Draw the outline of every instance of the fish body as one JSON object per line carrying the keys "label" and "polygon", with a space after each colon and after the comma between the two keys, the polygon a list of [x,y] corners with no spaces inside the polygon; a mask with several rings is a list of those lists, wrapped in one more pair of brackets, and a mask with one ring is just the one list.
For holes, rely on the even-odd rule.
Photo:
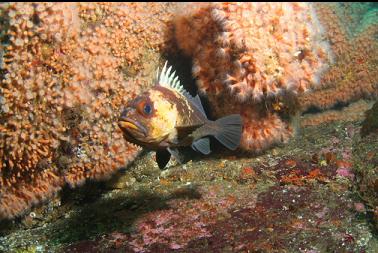
{"label": "fish body", "polygon": [[167,62],[161,73],[158,72],[158,81],[156,85],[128,103],[122,113],[119,119],[118,124],[123,131],[125,139],[128,141],[157,152],[157,161],[160,168],[164,168],[172,154],[180,163],[182,159],[179,148],[190,146],[195,150],[204,154],[211,153],[209,136],[213,136],[225,146],[233,151],[239,146],[241,137],[242,127],[242,121],[240,115],[236,114],[230,115],[215,121],[209,120],[202,106],[199,96],[192,97],[181,85],[175,72],[171,73],[171,67],[167,70]]}

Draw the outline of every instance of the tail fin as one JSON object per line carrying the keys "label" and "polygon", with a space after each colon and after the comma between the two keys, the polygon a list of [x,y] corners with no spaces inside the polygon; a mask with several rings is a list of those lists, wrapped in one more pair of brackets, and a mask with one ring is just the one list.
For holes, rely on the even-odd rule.
{"label": "tail fin", "polygon": [[235,150],[240,145],[242,130],[242,119],[240,115],[238,114],[231,114],[233,115],[226,116],[215,121],[216,124],[220,127],[221,131],[213,136],[215,137],[215,138],[226,147],[231,150]]}

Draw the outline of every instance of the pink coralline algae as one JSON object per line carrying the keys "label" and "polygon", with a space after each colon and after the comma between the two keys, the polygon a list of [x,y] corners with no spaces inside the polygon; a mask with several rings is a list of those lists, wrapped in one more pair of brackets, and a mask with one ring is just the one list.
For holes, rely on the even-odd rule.
{"label": "pink coralline algae", "polygon": [[356,202],[355,204],[354,202],[354,209],[358,212],[362,213],[366,212],[366,209],[364,204],[360,202]]}
{"label": "pink coralline algae", "polygon": [[280,114],[284,111],[290,111],[295,103],[294,95],[304,92],[318,84],[322,73],[327,69],[332,60],[332,55],[329,44],[323,39],[323,29],[318,20],[312,5],[308,3],[216,3],[214,4],[199,4],[193,7],[188,7],[175,21],[175,35],[178,46],[184,53],[193,59],[193,74],[197,79],[197,84],[200,92],[207,96],[214,112],[214,116],[219,117],[232,112],[242,114],[244,122],[243,136],[241,146],[242,150],[260,151],[274,143],[287,141],[293,133],[293,128],[290,123],[282,119]]}
{"label": "pink coralline algae", "polygon": [[[136,251],[141,252],[146,248],[155,244],[165,244],[171,249],[177,249],[184,248],[191,239],[196,238],[201,238],[210,237],[211,235],[206,227],[206,222],[213,219],[215,223],[215,217],[206,217],[203,215],[209,207],[201,203],[186,203],[185,201],[177,206],[178,210],[182,209],[184,213],[186,204],[191,204],[193,208],[184,214],[186,215],[182,215],[176,210],[164,210],[151,213],[142,218],[136,225],[138,232],[141,236],[133,239],[130,244]],[[201,209],[203,214],[196,212]]]}
{"label": "pink coralline algae", "polygon": [[349,178],[353,180],[355,176],[352,170],[352,164],[350,162],[346,162],[341,160],[336,161],[336,163],[337,168],[336,173],[339,176]]}
{"label": "pink coralline algae", "polygon": [[336,172],[338,176],[349,178],[354,179],[354,174],[349,170],[351,169],[343,168],[338,168]]}
{"label": "pink coralline algae", "polygon": [[[286,252],[296,248],[300,252],[309,252],[313,249],[318,249],[321,253],[324,248],[331,252],[363,251],[366,245],[358,245],[357,241],[366,238],[360,227],[354,222],[362,223],[351,218],[357,210],[361,210],[361,203],[356,203],[351,192],[346,189],[352,185],[350,180],[339,180],[336,176],[337,165],[331,164],[320,166],[310,161],[298,159],[288,156],[273,166],[254,164],[253,169],[249,164],[239,172],[256,175],[254,179],[247,179],[241,184],[231,180],[214,182],[187,188],[182,186],[175,190],[179,195],[173,193],[161,208],[146,211],[143,207],[137,210],[138,217],[132,220],[132,230],[127,232],[118,230],[108,234],[101,234],[94,246],[101,245],[104,252],[114,249],[121,252]],[[196,191],[196,198],[189,197],[187,190]],[[292,177],[295,170],[296,180],[284,180]],[[77,244],[78,248],[87,242]],[[355,239],[344,244],[349,238]],[[102,251],[99,249],[92,248],[92,251]],[[267,188],[267,180],[271,182]],[[71,245],[66,250],[76,246]]]}
{"label": "pink coralline algae", "polygon": [[248,196],[248,198],[236,199],[234,194],[241,194],[240,189],[225,189],[219,186],[215,186],[205,190],[202,188],[203,193],[200,199],[187,199],[183,200],[173,199],[167,202],[169,209],[159,210],[147,213],[138,219],[135,224],[135,232],[129,238],[127,243],[129,248],[132,248],[134,252],[158,252],[157,248],[182,249],[187,249],[189,244],[194,240],[206,240],[214,236],[214,232],[210,228],[220,220],[227,219],[228,215],[227,212],[233,208],[238,207],[242,207],[246,208],[254,206],[256,200],[255,196]]}

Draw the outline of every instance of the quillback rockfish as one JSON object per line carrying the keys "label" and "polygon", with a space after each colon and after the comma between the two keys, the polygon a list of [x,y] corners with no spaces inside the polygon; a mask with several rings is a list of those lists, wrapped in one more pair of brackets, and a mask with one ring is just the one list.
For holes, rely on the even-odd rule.
{"label": "quillback rockfish", "polygon": [[172,67],[167,69],[167,61],[160,74],[157,75],[157,84],[153,87],[128,103],[126,107],[121,114],[118,122],[119,126],[123,131],[125,139],[130,142],[152,150],[156,150],[156,160],[160,169],[164,168],[172,155],[181,163],[180,148],[190,146],[195,150],[204,154],[210,154],[210,140],[209,136],[213,136],[226,147],[231,150],[235,150],[240,144],[242,129],[242,120],[240,115],[234,114],[221,118],[215,121],[208,120],[198,95],[192,97],[180,84],[178,77],[175,72],[171,72]]}

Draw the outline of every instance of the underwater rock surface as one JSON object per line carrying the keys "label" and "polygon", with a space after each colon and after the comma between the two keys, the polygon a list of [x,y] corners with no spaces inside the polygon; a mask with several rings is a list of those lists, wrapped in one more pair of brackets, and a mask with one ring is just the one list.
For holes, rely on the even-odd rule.
{"label": "underwater rock surface", "polygon": [[[364,112],[371,108],[372,101],[362,100],[378,96],[378,39],[377,3],[337,3],[308,5],[292,3],[283,4],[286,14],[278,3],[241,5],[218,3],[193,5],[193,10],[186,4],[168,3],[8,3],[0,6],[0,252],[309,252],[378,252],[378,163],[377,104],[368,112],[363,124]],[[214,146],[213,153],[206,157],[193,153],[189,162],[180,166],[173,161],[167,170],[158,170],[154,155],[126,142],[116,124],[119,113],[125,103],[153,84],[157,67],[167,59],[174,66],[182,82],[190,92],[202,89],[203,102],[208,104],[209,114],[214,117],[237,111],[245,118],[243,148],[248,154],[235,154]],[[284,78],[288,74],[300,77],[292,95],[277,93],[277,86],[289,87]],[[324,44],[334,58],[327,69],[320,68],[327,57],[315,48]],[[275,39],[291,42],[272,51],[264,51],[276,43]],[[257,28],[261,26],[259,44],[249,43]],[[291,20],[294,31],[285,37],[287,20]],[[182,20],[180,33],[177,8],[184,16],[193,13]],[[283,142],[289,144],[262,152],[274,144]],[[301,13],[302,18],[294,17],[290,12]],[[108,178],[117,171],[109,181],[91,182]],[[303,67],[301,74],[296,72],[298,64]],[[310,86],[315,90],[299,94]],[[251,10],[259,15],[248,18]],[[206,91],[204,84],[215,85]],[[274,9],[277,14],[263,15]],[[281,72],[280,64],[289,72]],[[301,127],[296,134],[297,122]],[[32,206],[45,201],[44,205]],[[251,89],[256,88],[256,97]],[[262,77],[268,81],[260,83]]]}
{"label": "underwater rock surface", "polygon": [[326,124],[315,127],[305,127],[302,132],[285,147],[279,147],[257,157],[238,157],[221,150],[209,157],[194,156],[193,160],[183,165],[172,164],[167,170],[159,171],[151,153],[145,153],[129,169],[120,172],[107,183],[88,184],[76,191],[64,190],[61,198],[33,211],[29,216],[19,220],[1,224],[0,251],[9,252],[244,252],[248,251],[269,252],[375,252],[378,248],[378,241],[374,224],[377,220],[377,190],[369,185],[372,174],[377,173],[378,159],[378,135],[360,139],[361,121]]}
{"label": "underwater rock surface", "polygon": [[363,123],[362,122],[361,135],[364,137],[368,135],[373,132],[377,132],[378,128],[378,100],[372,107],[371,109],[366,111],[365,113],[366,117]]}
{"label": "underwater rock surface", "polygon": [[[0,219],[10,219],[25,214],[34,205],[50,199],[67,184],[73,187],[80,185],[91,179],[104,180],[117,170],[132,163],[142,149],[125,141],[116,123],[119,113],[126,102],[154,84],[156,70],[166,58],[175,67],[186,89],[201,91],[211,117],[217,117],[236,112],[240,113],[244,122],[242,143],[240,149],[253,154],[264,150],[278,143],[287,142],[296,131],[297,116],[304,111],[311,111],[312,107],[332,109],[329,113],[315,118],[310,117],[304,125],[313,125],[337,119],[358,119],[368,105],[362,103],[341,112],[332,110],[338,103],[347,104],[363,97],[368,98],[377,96],[377,59],[378,55],[376,5],[368,3],[348,5],[341,4],[283,3],[213,3],[199,4],[151,3],[2,3],[0,9]],[[315,91],[302,93],[312,87]]]}

